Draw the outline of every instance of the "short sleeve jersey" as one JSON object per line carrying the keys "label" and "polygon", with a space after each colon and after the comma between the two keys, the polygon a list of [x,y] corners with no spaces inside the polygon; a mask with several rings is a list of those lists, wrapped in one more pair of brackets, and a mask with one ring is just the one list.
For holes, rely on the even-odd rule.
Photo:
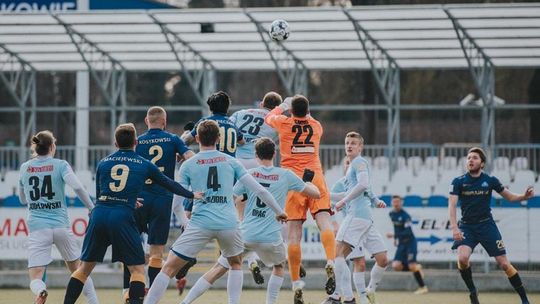
{"label": "short sleeve jersey", "polygon": [[399,212],[391,211],[389,214],[394,227],[394,238],[399,240],[399,243],[407,242],[415,238],[412,229],[412,217],[404,210],[402,208]]}
{"label": "short sleeve jersey", "polygon": [[69,173],[73,172],[70,166],[66,161],[50,157],[36,157],[22,164],[20,168],[20,174],[19,185],[23,190],[27,201],[28,209],[28,226],[30,231],[34,231],[49,228],[68,228],[70,224],[68,216],[64,193],[65,184],[64,177]]}
{"label": "short sleeve jersey", "polygon": [[[155,164],[159,169],[162,172],[171,179],[174,179],[174,172],[176,164],[176,154],[182,155],[189,150],[183,141],[176,135],[160,129],[151,129],[138,137],[138,144],[136,147],[136,153]],[[154,183],[150,179],[145,182],[144,192],[160,195],[172,195],[171,193],[160,186]]]}
{"label": "short sleeve jersey", "polygon": [[282,167],[290,168],[298,175],[302,173],[305,168],[307,168],[318,171],[322,171],[322,167],[319,156],[319,151],[320,141],[323,134],[323,129],[321,123],[309,115],[303,118],[289,117],[280,114],[282,109],[277,107],[268,114],[265,120],[267,124],[274,128],[278,134],[280,143],[281,163]]}
{"label": "short sleeve jersey", "polygon": [[[372,220],[371,201],[372,194],[371,193],[370,185],[368,183],[368,188],[361,195],[347,203],[347,215],[351,215],[354,217]],[[347,191],[350,191],[359,183],[360,175],[366,173],[370,176],[370,170],[369,165],[366,159],[360,156],[358,156],[352,161],[346,174],[346,180],[345,184]]]}
{"label": "short sleeve jersey", "polygon": [[233,190],[234,182],[247,173],[243,166],[234,158],[228,155],[215,150],[209,151],[202,151],[183,163],[180,169],[180,183],[185,186],[189,186],[195,191],[204,192],[205,200],[194,200],[190,225],[203,229],[214,230],[225,230],[236,229],[238,226],[238,219],[233,199]]}
{"label": "short sleeve jersey", "polygon": [[451,185],[450,194],[453,195],[457,195],[461,207],[462,217],[462,221],[466,223],[476,223],[492,217],[490,205],[493,190],[499,193],[505,190],[500,181],[495,177],[482,172],[479,177],[473,177],[468,173],[465,174],[454,179]]}
{"label": "short sleeve jersey", "polygon": [[168,179],[155,165],[132,150],[118,150],[100,161],[97,167],[96,178],[96,187],[97,205],[102,204],[108,206],[119,206],[133,208],[135,207],[136,199],[143,188],[146,180],[150,178],[156,183],[163,185],[169,184],[173,181]]}
{"label": "short sleeve jersey", "polygon": [[197,127],[200,122],[207,120],[212,120],[217,122],[220,129],[220,139],[216,147],[218,151],[225,153],[235,158],[237,147],[237,142],[243,139],[243,135],[239,132],[234,124],[226,114],[214,113],[213,115],[203,118],[197,122],[191,133],[194,138],[197,133]]}
{"label": "short sleeve jersey", "polygon": [[[247,204],[244,213],[244,219],[241,225],[242,234],[245,241],[259,243],[273,243],[281,240],[281,225],[275,218],[276,214],[252,192],[248,190],[241,182],[237,182],[234,188],[234,195],[240,196],[246,193],[248,197]],[[276,200],[279,205],[283,208],[289,191],[295,191],[300,192],[304,190],[305,184],[302,180],[291,171],[286,169],[275,167],[267,167],[261,166],[248,171],[257,181],[269,191]]]}
{"label": "short sleeve jersey", "polygon": [[242,135],[245,141],[245,144],[238,146],[236,153],[236,158],[251,159],[255,159],[255,143],[257,139],[264,137],[270,138],[275,142],[278,140],[276,131],[264,122],[265,116],[269,113],[269,109],[247,109],[235,112],[230,118],[238,130]]}

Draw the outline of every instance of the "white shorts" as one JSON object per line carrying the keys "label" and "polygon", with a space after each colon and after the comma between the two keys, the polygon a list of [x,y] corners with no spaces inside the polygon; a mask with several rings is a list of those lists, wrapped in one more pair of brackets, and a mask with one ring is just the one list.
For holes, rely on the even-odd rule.
{"label": "white shorts", "polygon": [[251,159],[241,158],[236,159],[243,165],[246,170],[254,168],[261,166],[260,165],[257,161],[256,159]]}
{"label": "white shorts", "polygon": [[361,258],[365,256],[363,244],[362,245],[354,247],[351,252],[346,258],[348,260],[352,260],[357,258]]}
{"label": "white shorts", "polygon": [[361,245],[364,249],[368,251],[371,255],[372,256],[379,253],[388,251],[387,250],[384,240],[380,233],[375,229],[373,225],[372,225],[366,235]]}
{"label": "white shorts", "polygon": [[346,216],[342,222],[336,235],[336,241],[344,242],[350,245],[354,248],[359,247],[361,243],[366,236],[369,230],[372,225],[372,221],[364,219],[351,216]]}
{"label": "white shorts", "polygon": [[[245,243],[245,247],[244,254],[247,254],[251,252],[255,252],[258,256],[261,261],[266,265],[264,266],[270,267],[284,263],[287,259],[286,248],[284,242],[280,241],[275,243]],[[222,266],[228,269],[231,268],[226,258],[222,255],[218,258],[218,263]]]}
{"label": "white shorts", "polygon": [[51,250],[53,244],[56,246],[62,257],[66,261],[74,261],[80,258],[81,251],[76,239],[72,232],[69,228],[47,228],[31,232],[28,237],[28,268],[43,266],[46,266],[52,262]]}
{"label": "white shorts", "polygon": [[225,230],[212,230],[202,229],[188,224],[185,230],[174,243],[171,248],[179,257],[183,258],[194,259],[201,250],[203,250],[207,243],[216,238],[223,256],[228,257],[239,255],[244,251],[244,247],[240,231],[239,229]]}

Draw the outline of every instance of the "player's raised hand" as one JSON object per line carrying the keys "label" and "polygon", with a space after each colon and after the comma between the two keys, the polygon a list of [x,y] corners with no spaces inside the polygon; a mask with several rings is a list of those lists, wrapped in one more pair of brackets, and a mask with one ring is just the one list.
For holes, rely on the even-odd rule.
{"label": "player's raised hand", "polygon": [[199,200],[204,199],[204,192],[196,191],[197,192],[193,192],[194,195],[193,199],[195,199]]}
{"label": "player's raised hand", "polygon": [[529,186],[526,190],[523,196],[524,198],[524,200],[526,200],[534,196],[534,190],[533,186]]}
{"label": "player's raised hand", "polygon": [[384,201],[380,200],[379,199],[376,205],[377,208],[386,208],[386,203]]}
{"label": "player's raised hand", "polygon": [[460,241],[464,240],[464,236],[462,231],[457,228],[454,228],[453,230],[452,228],[453,238],[456,241]]}
{"label": "player's raised hand", "polygon": [[285,213],[281,213],[283,214],[280,214],[276,216],[276,220],[281,223],[283,223],[287,222],[288,218],[287,214]]}
{"label": "player's raised hand", "polygon": [[387,234],[386,232],[386,237],[389,238],[394,238],[394,234],[390,232],[388,232]]}

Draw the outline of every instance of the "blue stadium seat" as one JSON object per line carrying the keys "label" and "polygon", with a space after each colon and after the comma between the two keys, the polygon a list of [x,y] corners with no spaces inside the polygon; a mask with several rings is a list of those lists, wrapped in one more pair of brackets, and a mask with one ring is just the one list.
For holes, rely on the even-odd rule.
{"label": "blue stadium seat", "polygon": [[428,207],[448,207],[448,198],[445,196],[435,195],[428,197]]}
{"label": "blue stadium seat", "polygon": [[501,199],[500,202],[500,207],[507,208],[520,208],[524,206],[520,204],[522,203],[520,202],[511,202],[504,199]]}
{"label": "blue stadium seat", "polygon": [[389,206],[391,205],[391,200],[392,196],[390,195],[383,195],[378,198],[382,200],[387,204],[385,205]]}
{"label": "blue stadium seat", "polygon": [[404,206],[407,207],[423,207],[422,198],[422,197],[415,195],[409,195],[404,197]]}
{"label": "blue stadium seat", "polygon": [[528,200],[527,208],[540,208],[540,196],[535,196]]}
{"label": "blue stadium seat", "polygon": [[1,206],[4,207],[25,207],[25,206],[21,204],[18,196],[13,195],[5,197],[2,201],[1,199]]}

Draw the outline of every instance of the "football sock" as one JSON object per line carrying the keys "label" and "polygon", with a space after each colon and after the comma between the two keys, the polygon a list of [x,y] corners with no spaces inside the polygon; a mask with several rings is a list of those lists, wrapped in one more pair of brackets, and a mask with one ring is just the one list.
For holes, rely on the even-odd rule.
{"label": "football sock", "polygon": [[523,286],[521,279],[518,273],[516,272],[514,275],[508,278],[511,284],[520,297],[523,303],[528,303],[528,300],[525,289]]}
{"label": "football sock", "polygon": [[421,270],[416,270],[418,271],[413,272],[413,275],[415,279],[420,287],[424,287],[425,285],[422,275]]}
{"label": "football sock", "polygon": [[279,294],[284,278],[276,275],[272,274],[269,279],[267,289],[266,304],[275,304],[279,295]]}
{"label": "football sock", "polygon": [[[336,290],[340,291],[345,301],[346,300],[350,300],[353,298],[353,294],[351,284],[351,274],[349,268],[346,263],[344,257],[336,257],[335,262]],[[338,299],[340,298],[335,298]]]}
{"label": "football sock", "polygon": [[369,291],[375,292],[378,285],[382,279],[382,277],[386,269],[386,267],[381,267],[376,263],[375,263],[371,271],[370,281],[368,287]]}
{"label": "football sock", "polygon": [[183,301],[183,303],[188,304],[192,303],[192,302],[198,298],[203,294],[212,286],[204,277],[200,277],[189,291],[187,295]]}
{"label": "football sock", "polygon": [[87,301],[88,304],[99,304],[99,301],[95,289],[92,278],[88,277],[86,281],[82,290],[83,295],[86,297]]}
{"label": "football sock", "polygon": [[123,264],[123,288],[125,289],[129,289],[130,281],[131,274],[127,266],[128,265]]}
{"label": "football sock", "polygon": [[154,280],[161,270],[162,266],[162,258],[155,258],[153,257],[149,259],[148,270],[149,282],[149,286],[151,287]]}
{"label": "football sock", "polygon": [[145,278],[143,274],[132,274],[131,277],[130,281],[129,298],[129,304],[143,304],[144,297],[145,295]]}
{"label": "football sock", "polygon": [[301,248],[299,244],[289,244],[288,247],[288,256],[289,272],[291,277],[291,281],[296,281],[300,280],[299,272],[300,268],[301,258]]}
{"label": "football sock", "polygon": [[243,271],[241,270],[231,270],[233,269],[229,270],[227,284],[228,300],[228,304],[239,304],[240,302],[240,297],[242,292],[243,280]]}
{"label": "football sock", "polygon": [[30,288],[33,293],[37,296],[41,291],[46,290],[46,286],[45,282],[39,279],[35,279],[30,282]]}
{"label": "football sock", "polygon": [[470,266],[468,267],[463,269],[459,269],[461,276],[466,285],[469,290],[470,293],[476,293],[476,288],[473,281],[472,275],[472,271]]}
{"label": "football sock", "polygon": [[84,284],[87,279],[87,278],[83,273],[78,270],[76,270],[76,271],[72,273],[70,280],[68,283],[64,300],[64,304],[73,304],[76,302],[80,295],[84,286]]}
{"label": "football sock", "polygon": [[170,281],[170,279],[165,273],[161,272],[155,277],[153,284],[147,294],[145,304],[154,304],[158,303],[165,293],[167,288]]}
{"label": "football sock", "polygon": [[354,272],[353,275],[353,279],[357,292],[359,296],[360,303],[367,303],[366,289],[365,280],[365,273],[363,272]]}
{"label": "football sock", "polygon": [[335,238],[333,230],[323,230],[325,231],[321,231],[321,241],[324,248],[326,254],[327,260],[334,260],[336,256],[336,245]]}

